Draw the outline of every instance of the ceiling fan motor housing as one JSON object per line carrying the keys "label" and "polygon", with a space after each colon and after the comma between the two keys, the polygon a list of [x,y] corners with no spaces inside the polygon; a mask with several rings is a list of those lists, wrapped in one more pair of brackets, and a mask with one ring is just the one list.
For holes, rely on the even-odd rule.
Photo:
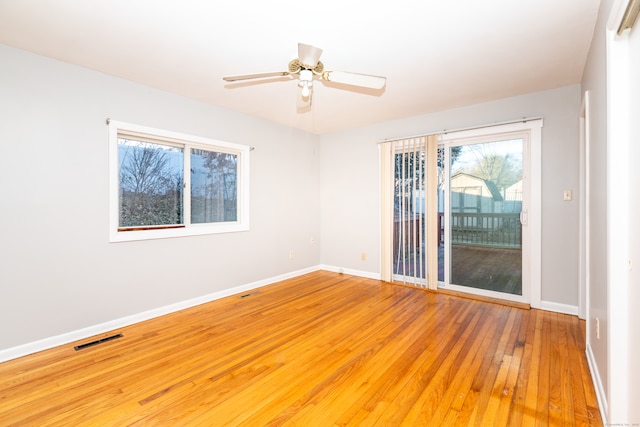
{"label": "ceiling fan motor housing", "polygon": [[303,70],[308,70],[312,71],[315,75],[321,75],[324,70],[324,64],[320,61],[313,67],[302,63],[299,59],[296,58],[289,62],[288,69],[289,73],[296,74]]}

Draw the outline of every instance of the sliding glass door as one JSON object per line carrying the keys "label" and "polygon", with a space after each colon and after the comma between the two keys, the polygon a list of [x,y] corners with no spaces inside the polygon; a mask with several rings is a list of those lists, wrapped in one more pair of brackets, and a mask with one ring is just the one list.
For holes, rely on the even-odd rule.
{"label": "sliding glass door", "polygon": [[437,287],[468,293],[526,303],[540,307],[540,198],[541,119],[532,120],[477,128],[429,136],[431,144],[411,138],[381,144],[382,236],[382,258],[381,277],[387,281],[402,281],[433,289]]}
{"label": "sliding glass door", "polygon": [[425,176],[426,166],[425,162],[426,154],[424,147],[413,147],[409,150],[406,146],[394,153],[394,233],[393,256],[393,271],[395,279],[399,281],[409,281],[421,286],[426,282],[427,275],[426,268],[426,250],[425,243],[426,229]]}
{"label": "sliding glass door", "polygon": [[382,236],[383,248],[382,253],[383,263],[382,274],[383,280],[393,280],[436,289],[438,284],[437,273],[437,254],[429,248],[435,247],[437,230],[435,219],[429,212],[434,211],[437,203],[437,174],[436,157],[438,141],[434,135],[391,142],[381,146],[382,186]]}
{"label": "sliding glass door", "polygon": [[523,295],[523,242],[522,221],[526,219],[526,212],[522,210],[527,186],[525,170],[527,135],[494,135],[442,144],[439,150],[439,228],[441,235],[439,239],[439,280],[444,287],[482,295],[511,299],[520,299]]}

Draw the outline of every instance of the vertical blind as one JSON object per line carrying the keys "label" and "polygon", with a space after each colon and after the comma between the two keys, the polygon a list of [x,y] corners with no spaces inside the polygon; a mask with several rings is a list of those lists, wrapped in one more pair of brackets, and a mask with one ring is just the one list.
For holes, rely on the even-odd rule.
{"label": "vertical blind", "polygon": [[381,278],[386,281],[398,280],[418,286],[436,289],[437,285],[437,151],[438,139],[436,135],[430,135],[380,143],[381,175],[381,193],[382,255]]}

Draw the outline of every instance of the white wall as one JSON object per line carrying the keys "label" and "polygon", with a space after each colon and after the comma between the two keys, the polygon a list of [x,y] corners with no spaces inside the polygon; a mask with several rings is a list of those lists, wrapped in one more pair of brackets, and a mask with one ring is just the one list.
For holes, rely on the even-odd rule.
{"label": "white wall", "polygon": [[[0,45],[0,180],[3,194],[0,198],[0,351],[260,280],[315,266],[319,263],[319,245],[310,245],[309,238],[319,236],[319,181],[317,143],[311,135],[84,69]],[[254,146],[251,156],[251,228],[249,232],[108,244],[108,147],[106,118]],[[295,258],[289,260],[289,250],[294,249]]]}
{"label": "white wall", "polygon": [[638,326],[640,319],[638,308],[640,294],[637,270],[640,232],[637,225],[639,192],[635,191],[640,174],[637,167],[638,141],[640,126],[638,122],[640,87],[637,81],[640,70],[640,25],[636,24],[634,28],[618,37],[615,33],[618,22],[629,1],[614,1],[607,39],[607,125],[608,173],[607,203],[608,209],[608,236],[607,255],[608,281],[607,285],[608,299],[608,387],[607,391],[608,405],[608,421],[613,424],[640,424],[640,410],[637,404],[640,400],[638,385],[640,381],[640,371],[637,367],[637,353],[640,349],[640,332]]}
{"label": "white wall", "polygon": [[[379,248],[379,197],[378,142],[383,140],[430,133],[444,129],[453,129],[499,122],[526,117],[540,116],[544,118],[542,155],[542,301],[578,308],[578,201],[564,202],[562,198],[563,189],[572,189],[577,196],[579,180],[579,131],[580,89],[577,85],[400,120],[379,124],[320,137],[321,185],[321,259],[323,264],[354,270],[379,274],[380,263]],[[363,252],[367,254],[366,262],[360,259]]]}
{"label": "white wall", "polygon": [[[637,160],[640,155],[640,123],[637,119],[640,115],[640,83],[637,77],[640,73],[640,23],[620,38],[605,30],[612,11],[625,1],[602,0],[597,23],[582,82],[583,89],[590,92],[591,175],[590,186],[591,203],[587,208],[591,218],[590,237],[592,244],[590,271],[591,276],[588,313],[588,354],[605,421],[613,424],[628,425],[640,424],[640,389],[640,365],[636,362],[640,349],[640,312],[637,307],[640,302],[640,227],[637,220],[640,216],[640,194],[636,191],[640,176]],[[596,337],[595,318],[600,319],[600,339]]]}
{"label": "white wall", "polygon": [[640,181],[640,169],[637,164],[640,157],[640,98],[640,36],[640,21],[638,21],[629,36],[629,50],[630,54],[629,83],[630,102],[629,109],[630,124],[628,165],[630,186],[635,192],[629,201],[628,226],[629,261],[631,261],[632,267],[629,273],[627,301],[629,317],[628,322],[628,334],[626,338],[628,345],[629,372],[625,376],[629,406],[629,421],[640,423],[640,397],[640,364],[637,359],[640,354],[640,312],[638,308],[640,301],[640,193],[637,186]]}

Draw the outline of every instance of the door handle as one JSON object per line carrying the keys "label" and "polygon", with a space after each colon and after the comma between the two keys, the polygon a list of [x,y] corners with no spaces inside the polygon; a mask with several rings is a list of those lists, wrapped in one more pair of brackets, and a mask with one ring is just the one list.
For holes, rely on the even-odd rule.
{"label": "door handle", "polygon": [[528,223],[528,211],[526,210],[521,210],[520,215],[520,219],[521,225],[527,225]]}

